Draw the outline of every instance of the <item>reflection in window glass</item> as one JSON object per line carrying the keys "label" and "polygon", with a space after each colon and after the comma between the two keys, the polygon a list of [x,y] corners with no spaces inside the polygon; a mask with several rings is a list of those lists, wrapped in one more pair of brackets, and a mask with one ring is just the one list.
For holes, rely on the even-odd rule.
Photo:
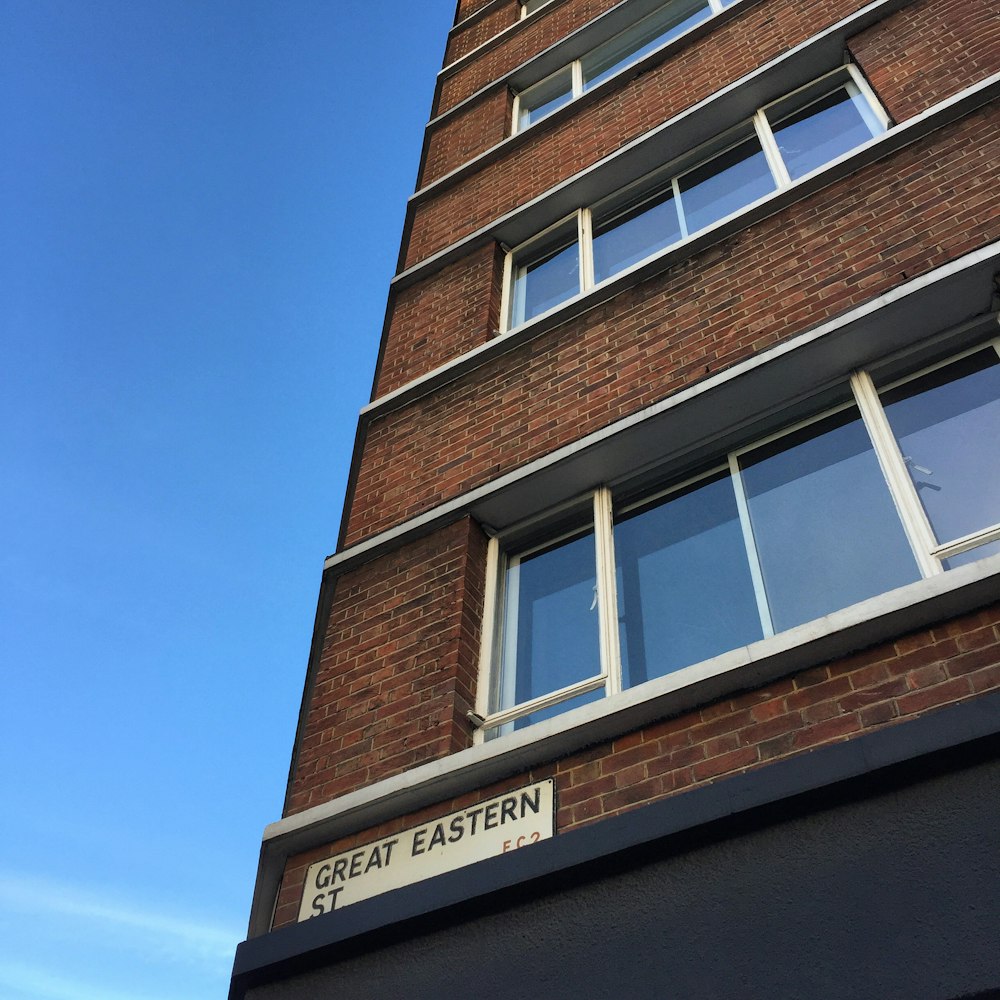
{"label": "reflection in window glass", "polygon": [[631,686],[762,638],[762,633],[731,478],[726,474],[697,484],[615,524],[615,547],[623,677],[623,686]]}
{"label": "reflection in window glass", "polygon": [[595,604],[596,573],[593,531],[589,533],[510,561],[506,582],[505,630],[502,658],[502,671],[496,709],[506,708],[535,698],[600,673],[598,630],[598,616]]}
{"label": "reflection in window glass", "polygon": [[776,141],[790,177],[794,180],[869,140],[875,133],[859,109],[860,98],[854,99],[845,85],[780,121],[773,128]]}
{"label": "reflection in window glass", "polygon": [[711,7],[703,0],[679,0],[666,5],[662,9],[640,21],[632,27],[599,46],[581,60],[583,72],[584,89],[589,89],[618,72],[627,64],[637,60],[711,15]]}
{"label": "reflection in window glass", "polygon": [[997,457],[1000,434],[1000,360],[994,350],[987,349],[915,379],[882,395],[884,409],[914,484],[939,543],[950,541],[1000,522],[1000,462]]}
{"label": "reflection in window glass", "polygon": [[692,234],[733,213],[775,189],[776,184],[758,139],[754,137],[724,152],[679,178],[682,207],[688,234]]}
{"label": "reflection in window glass", "polygon": [[668,190],[657,197],[643,202],[607,220],[596,219],[594,224],[593,249],[595,283],[601,281],[679,240],[681,233],[672,191]]}
{"label": "reflection in window glass", "polygon": [[865,429],[854,406],[743,455],[740,462],[753,533],[775,631],[784,630],[915,580],[919,573]]}
{"label": "reflection in window glass", "polygon": [[574,241],[568,246],[562,247],[538,258],[518,269],[514,292],[513,324],[523,323],[576,294],[580,288],[578,243]]}
{"label": "reflection in window glass", "polygon": [[569,67],[527,89],[518,96],[518,128],[524,128],[547,115],[570,101],[572,97],[572,78],[571,71]]}

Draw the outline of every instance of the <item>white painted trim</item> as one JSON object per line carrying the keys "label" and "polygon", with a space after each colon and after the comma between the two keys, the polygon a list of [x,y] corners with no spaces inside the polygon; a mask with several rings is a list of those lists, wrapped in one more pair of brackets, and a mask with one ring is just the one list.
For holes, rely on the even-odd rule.
{"label": "white painted trim", "polygon": [[753,122],[756,133],[778,190],[790,188],[793,183],[783,159],[764,109],[760,109],[753,115]]}
{"label": "white painted trim", "polygon": [[[484,607],[481,627],[483,635],[498,637],[497,625],[501,585],[501,556],[499,542],[494,536],[488,541],[484,595]],[[480,647],[477,684],[475,698],[475,711],[484,720],[489,713],[491,690],[490,684],[497,655],[496,643],[484,643]],[[482,731],[478,727],[475,732],[475,742],[482,742]]]}
{"label": "white painted trim", "polygon": [[508,708],[487,716],[483,726],[483,731],[498,729],[502,736],[514,731],[512,723],[525,716],[606,686],[606,675],[602,673],[584,679],[527,701],[513,704]]}
{"label": "white painted trim", "polygon": [[523,20],[536,14],[541,10],[554,1],[552,0],[542,0],[537,6],[530,10],[528,9],[530,0],[527,2],[521,2],[521,10],[520,19]]}
{"label": "white painted trim", "polygon": [[[860,96],[861,101],[855,100],[855,104],[874,135],[888,130],[892,125],[889,115],[873,89],[856,64],[852,62],[846,62],[845,65],[851,78],[851,83],[859,94],[852,94],[852,98]],[[875,122],[869,121],[868,115],[875,115]]]}
{"label": "white painted trim", "polygon": [[773,636],[775,632],[772,619],[756,542],[754,537],[752,524],[737,452],[733,452],[728,457],[730,481],[734,490],[741,529],[762,632],[765,637]]}
{"label": "white painted trim", "polygon": [[514,276],[513,252],[507,251],[504,256],[502,272],[502,282],[500,312],[500,328],[504,329],[509,326],[515,309],[514,292],[515,281]]}
{"label": "white painted trim", "polygon": [[922,576],[928,577],[943,573],[941,563],[929,554],[937,543],[928,520],[914,488],[870,375],[867,371],[857,371],[851,375],[851,386],[889,491]]}
{"label": "white painted trim", "polygon": [[581,208],[579,215],[579,228],[578,232],[579,248],[580,286],[582,291],[586,292],[594,286],[593,226],[591,207]]}
{"label": "white painted trim", "polygon": [[613,529],[613,502],[611,491],[606,487],[601,487],[594,493],[595,552],[599,623],[600,657],[603,671],[607,678],[605,692],[607,697],[617,694],[622,690],[622,677],[618,620],[618,605],[616,587],[616,572]]}
{"label": "white painted trim", "polygon": [[932,554],[943,560],[966,552],[993,541],[1000,539],[1000,523],[998,523],[961,537],[939,546],[933,550]]}
{"label": "white painted trim", "polygon": [[507,668],[515,663],[518,638],[518,616],[516,612],[520,598],[520,556],[508,557],[504,554],[497,566],[502,579],[499,588],[502,596],[502,628],[498,643],[492,635],[486,644],[487,648],[496,648],[497,654],[493,660],[495,675],[488,690],[497,692],[499,705],[512,705],[516,704],[516,670]]}

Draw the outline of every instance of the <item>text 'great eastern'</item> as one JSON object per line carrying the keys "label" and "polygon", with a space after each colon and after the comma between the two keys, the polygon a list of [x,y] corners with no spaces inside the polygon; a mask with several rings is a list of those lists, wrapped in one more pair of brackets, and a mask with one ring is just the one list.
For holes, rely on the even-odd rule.
{"label": "text 'great eastern'", "polygon": [[424,879],[549,838],[554,834],[554,781],[548,779],[327,859],[315,863],[308,868],[298,920],[304,920]]}

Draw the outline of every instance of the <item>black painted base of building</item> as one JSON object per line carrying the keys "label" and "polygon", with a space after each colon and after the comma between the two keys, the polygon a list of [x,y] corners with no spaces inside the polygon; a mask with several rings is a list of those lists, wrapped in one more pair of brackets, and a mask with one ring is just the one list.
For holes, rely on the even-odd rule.
{"label": "black painted base of building", "polygon": [[432,1000],[460,995],[603,998],[645,997],[710,998],[898,998],[908,1000],[1000,996],[1000,696],[990,696],[699,789],[524,849],[243,943],[237,956],[231,998],[299,1000],[333,997],[355,1000]]}

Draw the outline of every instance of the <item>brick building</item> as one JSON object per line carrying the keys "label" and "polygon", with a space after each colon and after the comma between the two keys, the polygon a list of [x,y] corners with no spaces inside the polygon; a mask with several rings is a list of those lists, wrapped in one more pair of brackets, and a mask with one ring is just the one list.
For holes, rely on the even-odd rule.
{"label": "brick building", "polygon": [[338,549],[326,563],[283,817],[265,831],[248,939],[237,952],[231,998],[435,997],[510,981],[515,996],[973,997],[1000,991],[1000,785],[1000,195],[1000,7],[992,0],[458,0],[389,297],[372,402],[362,411]]}

